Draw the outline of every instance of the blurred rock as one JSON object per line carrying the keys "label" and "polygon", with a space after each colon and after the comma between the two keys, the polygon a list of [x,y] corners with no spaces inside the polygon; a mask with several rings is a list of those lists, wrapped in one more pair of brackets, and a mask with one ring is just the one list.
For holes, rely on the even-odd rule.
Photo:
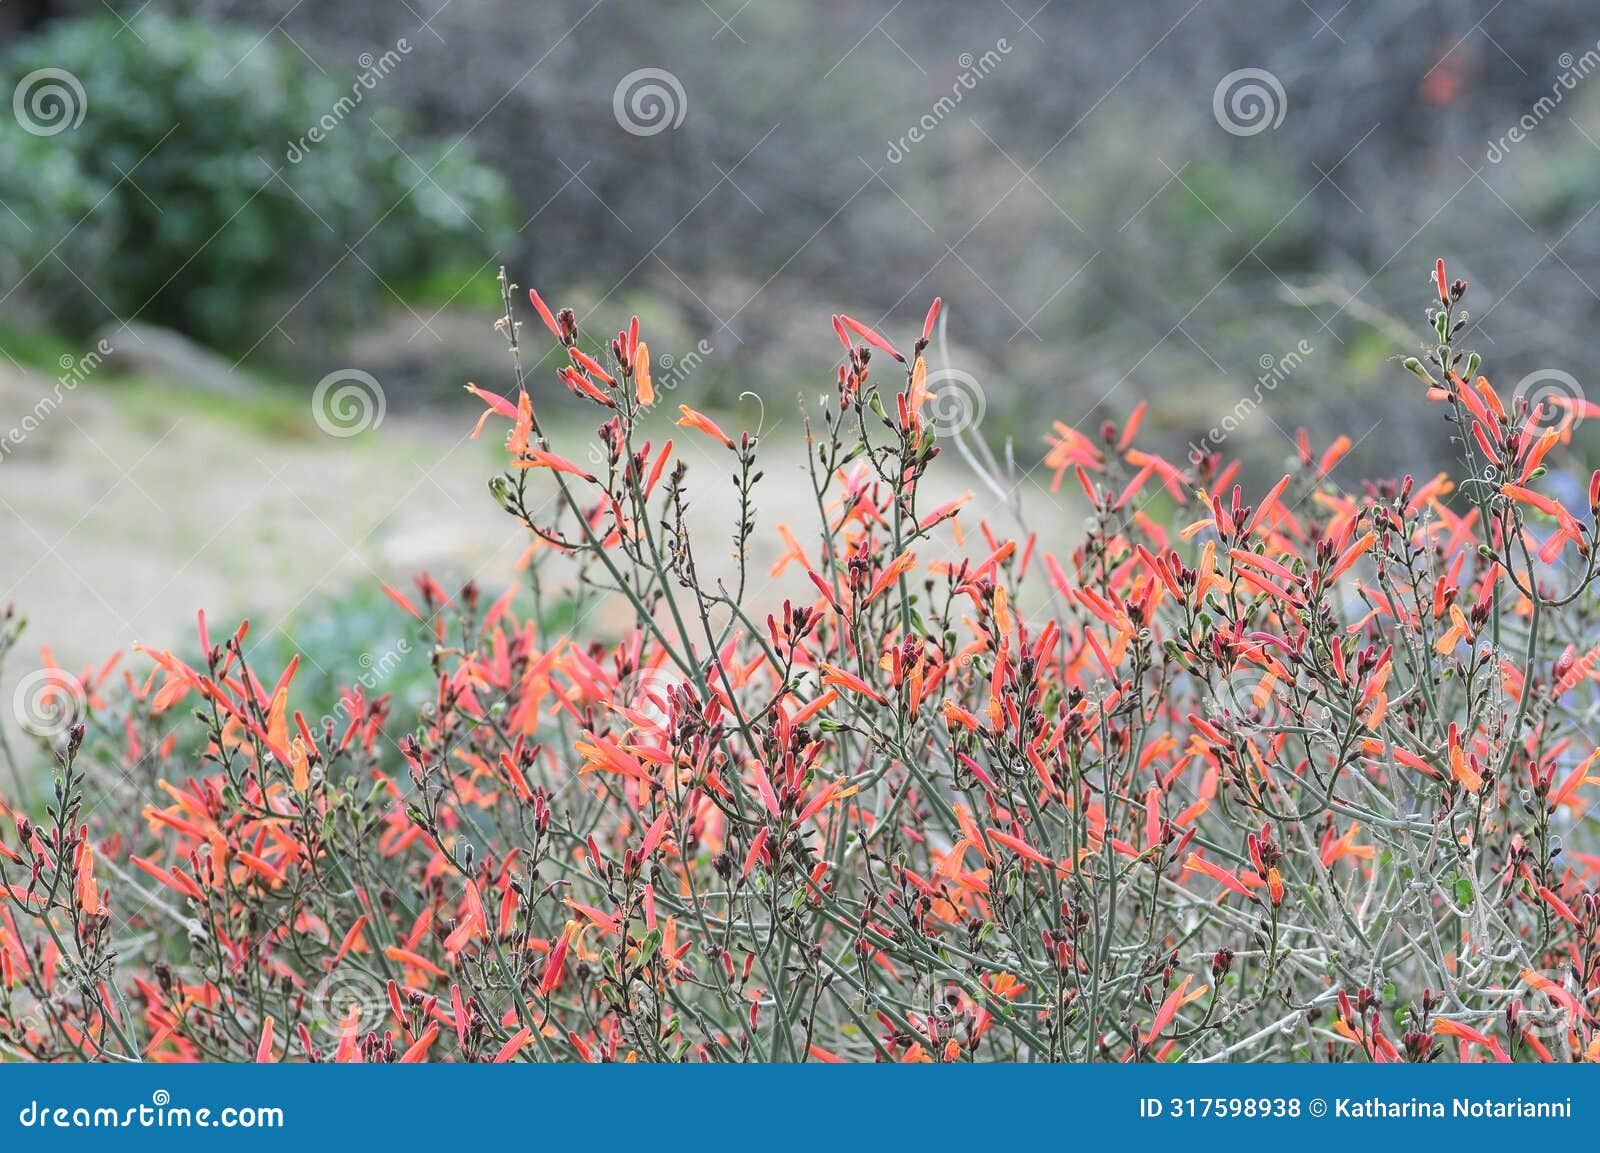
{"label": "blurred rock", "polygon": [[124,325],[108,327],[96,338],[112,351],[106,357],[107,367],[119,375],[145,377],[167,384],[230,395],[243,395],[251,389],[250,379],[235,369],[230,361],[177,332],[157,326],[134,322]]}
{"label": "blurred rock", "polygon": [[487,309],[479,311],[465,308],[414,310],[402,307],[389,309],[332,353],[378,378],[392,403],[422,405],[444,402],[460,403],[462,389],[469,380],[501,389],[509,385],[512,368],[505,341],[494,329],[496,313]]}

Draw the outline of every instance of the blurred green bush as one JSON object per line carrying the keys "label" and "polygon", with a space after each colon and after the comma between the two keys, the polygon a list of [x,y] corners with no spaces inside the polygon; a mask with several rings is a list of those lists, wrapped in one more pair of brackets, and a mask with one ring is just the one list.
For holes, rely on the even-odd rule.
{"label": "blurred green bush", "polygon": [[[247,660],[260,678],[275,678],[296,655],[302,660],[295,684],[308,709],[336,710],[342,691],[359,686],[370,701],[384,695],[392,696],[397,715],[409,721],[436,691],[429,658],[433,642],[427,631],[397,608],[374,581],[360,581],[347,588],[308,599],[283,624],[255,629],[245,644]],[[253,620],[273,621],[272,614],[255,613]]]}
{"label": "blurred green bush", "polygon": [[325,75],[283,40],[237,26],[153,16],[140,20],[135,34],[107,15],[63,22],[11,48],[0,61],[0,91],[13,93],[13,113],[0,118],[0,271],[55,320],[76,331],[137,317],[225,347],[249,345],[316,284],[318,318],[330,325],[360,318],[387,292],[381,280],[407,281],[459,262],[462,243],[474,253],[491,252],[509,237],[510,199],[505,180],[461,143],[418,142],[397,111],[383,102],[384,84],[402,82],[410,47],[403,39],[358,74]]}

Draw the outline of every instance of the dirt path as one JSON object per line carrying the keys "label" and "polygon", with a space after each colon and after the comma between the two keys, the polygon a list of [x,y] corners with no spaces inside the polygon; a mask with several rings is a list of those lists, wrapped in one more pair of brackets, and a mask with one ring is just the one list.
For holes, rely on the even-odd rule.
{"label": "dirt path", "polygon": [[[249,612],[268,630],[291,618],[297,608],[361,582],[406,584],[423,567],[456,581],[471,575],[496,592],[512,580],[526,537],[490,498],[484,486],[499,460],[498,438],[465,439],[478,410],[465,396],[458,414],[424,416],[391,414],[372,432],[345,440],[327,435],[296,409],[242,412],[224,398],[91,379],[37,420],[25,420],[55,382],[7,368],[0,370],[0,428],[22,432],[0,457],[0,604],[13,601],[30,622],[24,649],[31,657],[46,642],[73,669],[137,642],[168,646],[190,637],[197,607],[219,623]],[[785,520],[801,531],[812,523],[798,418],[790,418],[768,434],[763,451],[766,477],[757,490],[760,521],[753,557],[754,605],[764,611],[788,593],[810,596],[796,570],[774,583],[766,575],[782,548],[771,525]],[[653,418],[691,466],[692,506],[702,570],[728,574],[737,509],[726,452],[658,415]],[[956,460],[940,458],[928,489],[929,505],[978,489],[970,509],[993,517],[995,508]],[[1044,536],[1058,541],[1075,520],[1035,493],[1031,506]]]}

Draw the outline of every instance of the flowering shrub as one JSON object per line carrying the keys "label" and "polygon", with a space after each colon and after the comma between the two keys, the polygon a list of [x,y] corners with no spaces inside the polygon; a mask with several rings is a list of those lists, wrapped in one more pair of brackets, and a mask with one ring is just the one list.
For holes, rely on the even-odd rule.
{"label": "flowering shrub", "polygon": [[[177,329],[238,351],[257,342],[259,314],[284,315],[290,303],[320,287],[314,307],[323,322],[350,323],[370,316],[378,301],[379,277],[402,284],[440,273],[440,254],[511,235],[511,203],[505,179],[462,140],[425,140],[390,98],[388,77],[416,67],[407,39],[365,55],[361,75],[351,84],[335,80],[294,46],[251,27],[147,11],[134,37],[119,16],[96,5],[96,15],[54,20],[37,36],[7,39],[0,48],[0,89],[11,97],[12,114],[0,119],[0,263],[9,291],[20,285],[69,332],[102,322],[106,311]],[[318,279],[346,249],[337,237],[362,236],[362,259],[372,267],[357,276],[338,266]],[[97,269],[91,289],[74,270]],[[431,174],[419,183],[413,162]],[[336,146],[315,144],[334,134]]]}
{"label": "flowering shrub", "polygon": [[[1332,476],[1350,441],[1316,445],[1302,432],[1296,470],[1250,500],[1216,454],[1178,466],[1135,446],[1142,408],[1095,439],[1056,423],[1045,464],[1092,507],[1081,544],[1061,558],[918,497],[936,455],[925,357],[940,303],[905,356],[878,332],[841,315],[837,389],[806,427],[813,528],[773,527],[815,594],[756,619],[745,565],[730,586],[702,578],[686,516],[692,472],[667,440],[637,320],[600,350],[531,293],[574,403],[601,411],[598,454],[562,456],[523,387],[525,337],[502,275],[514,383],[507,396],[474,387],[509,454],[490,491],[530,539],[529,588],[493,600],[419,578],[417,596],[391,592],[427,643],[438,691],[418,723],[391,716],[388,699],[356,684],[316,723],[294,697],[296,669],[251,668],[244,627],[218,638],[200,617],[198,660],[152,651],[139,672],[49,673],[44,695],[78,693],[87,718],[53,742],[59,775],[48,814],[11,812],[0,856],[0,1045],[35,1060],[1178,1060],[1599,1060],[1600,897],[1588,805],[1595,782],[1597,473],[1582,517],[1546,491],[1587,404],[1506,402],[1457,343],[1466,322],[1440,261],[1426,351],[1405,364],[1449,422],[1459,473],[1342,488]],[[633,614],[614,644],[551,633],[547,587],[559,565]],[[737,555],[758,531],[759,442],[682,405],[678,432],[717,445],[738,496]],[[1180,510],[1168,525],[1145,510],[1151,498]]]}

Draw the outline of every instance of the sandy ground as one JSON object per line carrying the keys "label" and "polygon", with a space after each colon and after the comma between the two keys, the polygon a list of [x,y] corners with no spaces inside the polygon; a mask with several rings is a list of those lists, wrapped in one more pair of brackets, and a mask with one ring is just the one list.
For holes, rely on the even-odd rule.
{"label": "sandy ground", "polygon": [[[249,612],[257,629],[277,628],[301,606],[365,581],[409,587],[411,574],[426,567],[451,582],[472,575],[491,593],[511,582],[527,537],[494,503],[484,487],[498,460],[497,436],[467,440],[478,406],[465,395],[458,415],[388,414],[376,429],[346,440],[322,434],[306,413],[283,428],[230,415],[224,399],[167,391],[135,397],[123,381],[92,379],[68,394],[0,457],[0,604],[13,602],[30,623],[23,651],[31,658],[45,642],[74,669],[137,642],[167,647],[191,636],[196,608],[204,608],[218,628]],[[800,532],[812,522],[799,419],[769,407],[753,573],[753,605],[764,613],[788,592],[808,596],[795,570],[775,583],[766,574],[781,549],[772,524],[786,520]],[[687,458],[701,569],[730,571],[730,537],[737,514],[727,452],[658,413],[653,418]],[[5,366],[0,369],[0,434],[20,424],[55,382]],[[925,508],[974,489],[971,511],[994,517],[997,504],[950,453],[934,464]],[[1032,480],[1026,482],[1030,513],[1045,542],[1057,544],[1075,532],[1078,518]]]}

